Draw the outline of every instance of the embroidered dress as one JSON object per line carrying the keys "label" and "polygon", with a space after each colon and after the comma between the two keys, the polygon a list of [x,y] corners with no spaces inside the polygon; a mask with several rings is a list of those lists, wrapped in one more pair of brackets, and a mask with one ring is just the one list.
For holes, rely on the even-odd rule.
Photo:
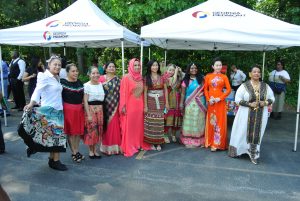
{"label": "embroidered dress", "polygon": [[121,153],[121,138],[120,119],[119,112],[118,112],[120,93],[120,80],[118,77],[114,77],[108,81],[105,75],[100,77],[99,82],[103,83],[103,87],[105,92],[105,96],[104,105],[105,103],[104,112],[104,119],[106,127],[105,132],[104,130],[103,136],[102,143],[100,147],[100,151],[108,155],[117,154]]}
{"label": "embroidered dress", "polygon": [[62,99],[63,97],[64,119],[64,132],[68,135],[83,135],[84,131],[84,116],[83,103],[83,96],[84,90],[83,85],[79,79],[75,82],[69,82],[69,81],[65,79],[61,79],[61,85],[63,86]]}
{"label": "embroidered dress", "polygon": [[[267,123],[268,119],[268,106],[274,102],[274,96],[271,88],[265,83],[261,82],[259,94],[257,95],[254,90],[252,86],[251,81],[247,81],[247,82],[241,85],[236,94],[235,100],[238,105],[239,103],[239,108],[234,120],[231,135],[229,147],[229,156],[234,157],[239,156],[243,154],[247,154],[251,157],[255,159],[259,158],[260,152],[260,147]],[[257,101],[258,100],[263,101],[267,101],[268,105],[261,107],[255,109],[249,108],[249,103]],[[259,97],[259,99],[256,98]]]}
{"label": "embroidered dress", "polygon": [[157,80],[152,80],[152,84],[153,86],[148,88],[147,99],[148,112],[144,114],[144,141],[150,144],[163,144],[164,142],[164,110],[165,106],[164,93],[164,82],[162,76],[158,76]]}
{"label": "embroidered dress", "polygon": [[89,95],[88,104],[89,113],[92,115],[92,120],[90,123],[88,120],[87,114],[85,114],[85,120],[84,139],[84,144],[89,145],[94,145],[100,142],[101,143],[103,131],[103,102],[105,94],[101,83],[94,85],[89,82],[84,84],[84,93]]}
{"label": "embroidered dress", "polygon": [[172,87],[169,83],[168,86],[168,93],[169,107],[170,107],[167,114],[165,116],[165,132],[167,132],[170,128],[173,129],[178,130],[181,128],[182,124],[182,113],[180,109],[181,88],[181,84],[180,81],[177,81]]}
{"label": "embroidered dress", "polygon": [[204,87],[203,82],[199,85],[197,80],[195,79],[190,81],[188,88],[183,81],[182,87],[186,88],[185,101],[185,110],[183,120],[183,124],[181,133],[180,138],[181,142],[185,145],[198,146],[204,145],[205,117],[206,119],[206,102],[203,91]]}
{"label": "embroidered dress", "polygon": [[[220,73],[216,74],[214,73],[206,74],[205,81],[204,91],[207,102],[209,102],[210,97],[221,98],[219,102],[212,105],[208,105],[207,115],[206,120],[205,143],[205,147],[210,147],[223,150],[227,149],[227,112],[225,98],[230,94],[231,90],[229,81],[226,75]],[[224,87],[226,89],[224,92]]]}

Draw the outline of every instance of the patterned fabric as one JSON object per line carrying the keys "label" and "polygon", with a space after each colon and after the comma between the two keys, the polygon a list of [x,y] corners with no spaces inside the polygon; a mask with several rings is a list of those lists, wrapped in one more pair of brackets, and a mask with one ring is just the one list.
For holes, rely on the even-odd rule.
{"label": "patterned fabric", "polygon": [[102,138],[103,128],[103,109],[102,105],[89,105],[89,112],[92,116],[92,121],[90,122],[89,123],[88,118],[86,115],[85,120],[84,140],[84,144],[89,145],[94,145],[100,142],[101,142]]}
{"label": "patterned fabric", "polygon": [[204,145],[205,118],[206,116],[206,103],[205,98],[203,92],[203,85],[199,85],[196,79],[192,83],[190,83],[186,90],[185,111],[183,119],[183,123],[182,130],[180,138],[182,143],[185,145],[199,146]]}
{"label": "patterned fabric", "polygon": [[64,127],[64,120],[63,111],[59,110],[55,110],[54,108],[47,106],[42,107],[37,107],[33,108],[30,112],[24,112],[22,119],[24,129],[28,135],[30,135],[34,142],[43,146],[47,147],[62,146],[66,149],[66,136],[63,131]]}
{"label": "patterned fabric", "polygon": [[237,157],[237,151],[236,147],[232,146],[229,146],[228,149],[228,155],[231,157]]}
{"label": "patterned fabric", "polygon": [[164,142],[164,109],[165,105],[164,98],[164,82],[161,76],[156,80],[152,80],[153,86],[150,88],[148,88],[147,103],[148,111],[149,112],[145,113],[144,120],[144,141],[151,144],[163,144]]}
{"label": "patterned fabric", "polygon": [[120,92],[119,94],[120,88],[120,80],[118,77],[114,77],[106,83],[103,84],[103,86],[105,93],[105,101],[104,99],[105,105],[104,111],[105,117],[105,121],[107,121],[107,125],[109,123],[114,115],[118,109],[119,104]]}
{"label": "patterned fabric", "polygon": [[[251,108],[248,117],[249,126],[248,127],[247,143],[255,144],[259,144],[260,140],[261,125],[263,113],[263,109],[262,107],[258,107],[256,108]],[[245,87],[248,92],[250,96],[249,102],[262,101],[266,101],[267,87],[266,83],[261,82],[260,86],[259,99],[258,101],[250,80],[245,83]]]}

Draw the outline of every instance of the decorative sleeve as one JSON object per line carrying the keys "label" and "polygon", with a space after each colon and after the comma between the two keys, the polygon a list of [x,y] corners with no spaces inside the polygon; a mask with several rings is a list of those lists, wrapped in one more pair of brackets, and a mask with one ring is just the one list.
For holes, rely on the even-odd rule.
{"label": "decorative sleeve", "polygon": [[239,106],[250,107],[249,102],[245,100],[244,101],[244,96],[246,92],[246,90],[244,84],[242,84],[238,89],[235,96],[235,100],[236,104],[241,105]]}
{"label": "decorative sleeve", "polygon": [[225,91],[220,97],[221,101],[225,100],[227,96],[231,93],[231,87],[227,76],[225,75],[223,76],[224,80],[226,89],[226,93]]}
{"label": "decorative sleeve", "polygon": [[126,108],[127,96],[128,92],[129,94],[128,89],[128,81],[129,81],[127,76],[126,75],[121,79],[120,86],[120,93],[119,108],[119,113],[123,112],[122,111],[122,109],[125,105]]}

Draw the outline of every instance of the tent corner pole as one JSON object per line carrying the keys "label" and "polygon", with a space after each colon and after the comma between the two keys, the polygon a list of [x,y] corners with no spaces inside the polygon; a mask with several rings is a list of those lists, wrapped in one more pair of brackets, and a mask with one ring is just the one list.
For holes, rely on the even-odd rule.
{"label": "tent corner pole", "polygon": [[296,152],[297,148],[298,133],[299,125],[299,114],[300,110],[299,112],[300,106],[300,69],[299,71],[299,75],[298,90],[298,95],[297,108],[296,119],[296,123],[295,136],[294,147],[293,151]]}
{"label": "tent corner pole", "polygon": [[144,41],[142,38],[141,42],[141,46],[140,59],[141,73],[142,75],[143,69],[143,41]]}
{"label": "tent corner pole", "polygon": [[165,55],[164,58],[165,56],[164,64],[166,68],[167,65],[167,50],[165,48]]}
{"label": "tent corner pole", "polygon": [[266,53],[267,52],[263,51],[263,59],[262,72],[262,80],[264,80],[264,76],[265,64],[265,57]]}
{"label": "tent corner pole", "polygon": [[125,72],[125,68],[124,53],[124,41],[122,38],[121,42],[122,56],[122,73],[124,77]]}
{"label": "tent corner pole", "polygon": [[151,59],[151,47],[149,45],[149,62]]}

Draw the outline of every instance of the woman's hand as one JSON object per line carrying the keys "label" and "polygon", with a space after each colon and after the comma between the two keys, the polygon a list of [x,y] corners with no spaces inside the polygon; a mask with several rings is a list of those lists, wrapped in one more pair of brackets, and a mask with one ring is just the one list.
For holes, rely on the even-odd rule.
{"label": "woman's hand", "polygon": [[253,103],[249,103],[249,106],[253,108],[256,108],[257,106],[257,102],[251,102]]}
{"label": "woman's hand", "polygon": [[126,107],[124,105],[121,111],[121,114],[124,115],[126,115]]}
{"label": "woman's hand", "polygon": [[265,101],[260,101],[259,104],[260,108],[261,107],[267,106],[265,104]]}
{"label": "woman's hand", "polygon": [[220,98],[215,98],[214,101],[216,103],[220,102]]}
{"label": "woman's hand", "polygon": [[144,113],[147,113],[148,111],[148,107],[146,105],[144,108]]}
{"label": "woman's hand", "polygon": [[210,105],[212,105],[216,102],[215,101],[214,97],[210,97],[209,102]]}
{"label": "woman's hand", "polygon": [[170,108],[168,103],[166,103],[165,106],[165,107],[168,111]]}
{"label": "woman's hand", "polygon": [[26,105],[25,105],[23,109],[25,111],[31,111],[33,107],[33,105],[34,104],[30,103]]}
{"label": "woman's hand", "polygon": [[184,106],[183,103],[180,103],[179,108],[180,106],[180,110],[183,110]]}
{"label": "woman's hand", "polygon": [[90,115],[88,115],[88,121],[91,122],[92,122],[92,116]]}

